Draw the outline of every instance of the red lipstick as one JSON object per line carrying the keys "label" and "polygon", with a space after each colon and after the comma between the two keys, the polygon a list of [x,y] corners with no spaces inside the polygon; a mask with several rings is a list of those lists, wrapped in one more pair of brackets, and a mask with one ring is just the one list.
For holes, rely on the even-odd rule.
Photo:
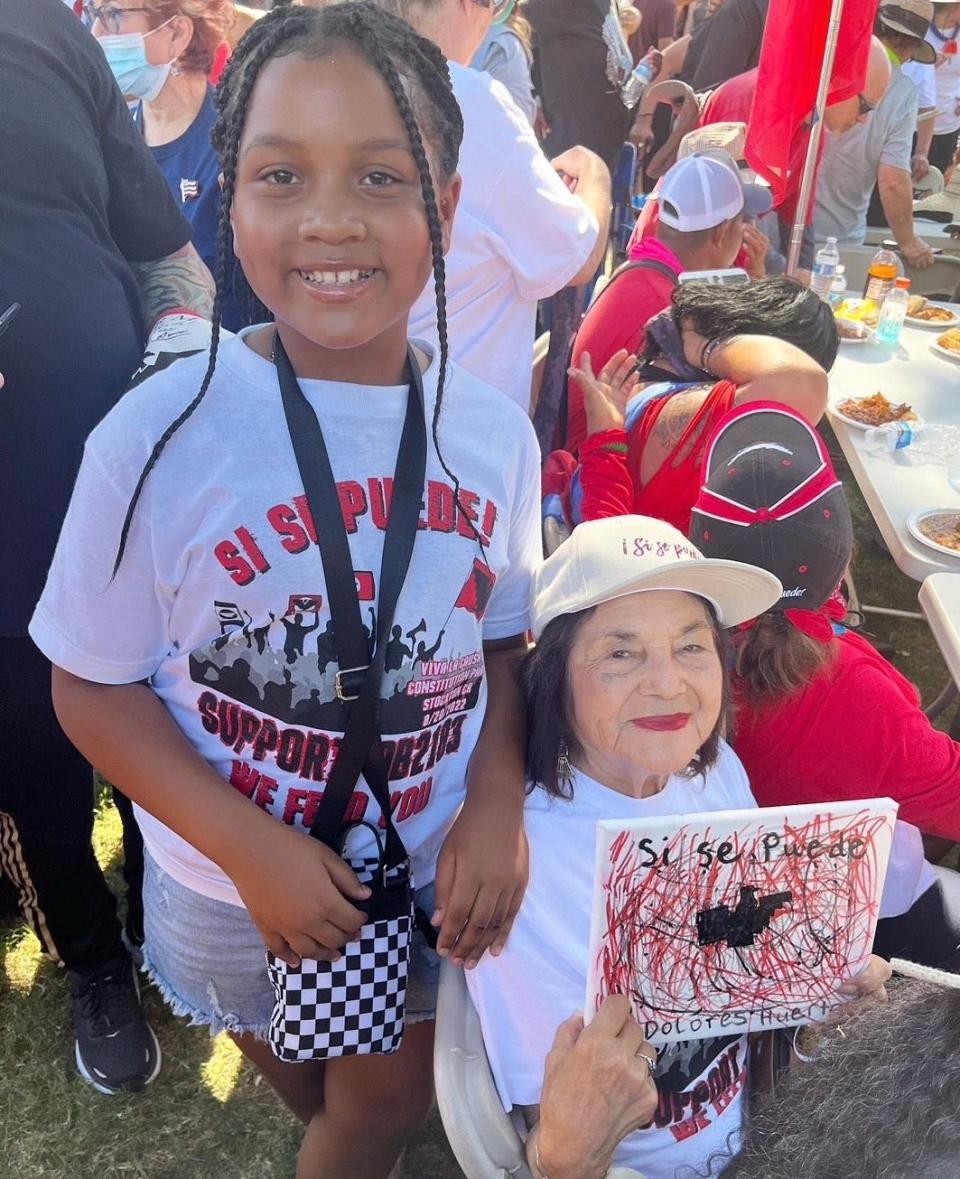
{"label": "red lipstick", "polygon": [[684,728],[690,720],[690,713],[676,713],[675,714],[655,715],[633,719],[631,723],[637,727],[651,731],[677,731]]}

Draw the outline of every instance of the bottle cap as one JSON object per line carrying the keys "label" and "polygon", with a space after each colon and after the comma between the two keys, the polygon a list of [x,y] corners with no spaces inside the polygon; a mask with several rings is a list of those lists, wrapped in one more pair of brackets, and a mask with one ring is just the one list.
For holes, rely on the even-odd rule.
{"label": "bottle cap", "polygon": [[898,247],[898,243],[894,240],[888,239],[884,239],[881,244],[883,248],[892,251],[896,251]]}
{"label": "bottle cap", "polygon": [[826,244],[829,245],[831,244],[836,245],[838,240],[836,237],[828,236],[826,239]]}
{"label": "bottle cap", "polygon": [[908,277],[899,277],[895,279],[895,286],[900,289],[909,289],[911,281]]}

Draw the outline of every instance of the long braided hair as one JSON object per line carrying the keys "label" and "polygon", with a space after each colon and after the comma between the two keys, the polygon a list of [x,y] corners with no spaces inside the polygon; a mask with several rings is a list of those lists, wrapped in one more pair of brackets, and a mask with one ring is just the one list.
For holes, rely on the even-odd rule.
{"label": "long braided hair", "polygon": [[138,502],[147,479],[168,442],[197,409],[208,391],[216,366],[232,239],[230,216],[235,191],[238,155],[251,93],[265,63],[276,57],[296,53],[316,58],[334,46],[347,45],[382,74],[404,123],[419,174],[431,245],[439,345],[437,393],[432,420],[432,439],[441,467],[453,485],[455,501],[482,549],[482,539],[460,500],[459,481],[443,459],[438,440],[438,428],[448,363],[445,276],[442,229],[424,136],[434,149],[441,180],[449,178],[456,169],[463,132],[462,116],[451,86],[446,58],[433,42],[419,36],[409,25],[366,0],[351,0],[318,9],[299,6],[277,7],[252,25],[239,43],[222,76],[216,95],[218,115],[211,137],[224,175],[217,236],[216,285],[208,365],[196,396],[162,434],[143,467],[126,510],[113,570],[114,577],[121,563]]}

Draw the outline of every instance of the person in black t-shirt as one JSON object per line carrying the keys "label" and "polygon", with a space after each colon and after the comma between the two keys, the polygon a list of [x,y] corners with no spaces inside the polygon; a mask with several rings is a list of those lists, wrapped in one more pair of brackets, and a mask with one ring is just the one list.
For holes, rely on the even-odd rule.
{"label": "person in black t-shirt", "polygon": [[[608,0],[527,0],[522,11],[534,29],[535,80],[549,131],[544,145],[548,155],[555,156],[578,144],[585,146],[601,157],[612,172],[616,166],[619,155],[631,124],[631,114],[621,100],[618,86],[608,77],[608,57],[616,52],[611,45],[616,10]],[[627,51],[627,66],[632,61]]]}
{"label": "person in black t-shirt", "polygon": [[[190,232],[130,116],[98,45],[61,0],[0,0],[0,311],[16,300],[23,308],[0,342],[0,366],[6,381],[0,396],[0,551],[4,556],[0,581],[0,714],[8,739],[0,791],[0,869],[17,888],[21,910],[50,958],[67,968],[72,983],[77,1065],[83,1077],[104,1093],[142,1088],[159,1070],[159,1049],[142,1016],[131,959],[122,941],[115,903],[91,850],[93,799],[91,768],[63,735],[51,705],[49,664],[27,638],[27,624],[40,593],[72,489],[86,435],[122,394],[140,360],[150,327],[174,308],[210,318],[213,282],[190,242]],[[128,812],[124,826],[129,896],[128,939],[140,940],[139,835]],[[83,602],[78,602],[63,628],[83,627]]]}

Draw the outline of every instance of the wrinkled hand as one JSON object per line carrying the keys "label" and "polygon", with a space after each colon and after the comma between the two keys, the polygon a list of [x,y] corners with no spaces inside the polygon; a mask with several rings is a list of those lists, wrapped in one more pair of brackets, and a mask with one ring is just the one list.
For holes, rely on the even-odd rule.
{"label": "wrinkled hand", "polygon": [[914,237],[900,247],[906,262],[911,266],[918,269],[926,269],[934,263],[935,257],[930,247],[918,237]]}
{"label": "wrinkled hand", "polygon": [[622,996],[608,997],[591,1023],[585,1028],[582,1015],[575,1015],[561,1024],[546,1060],[540,1107],[538,1147],[543,1173],[555,1179],[566,1175],[583,1177],[605,1174],[617,1145],[625,1136],[650,1123],[658,1106],[658,1094],[648,1061],[656,1061],[657,1051],[645,1041],[642,1030],[632,1017],[628,1000]]}
{"label": "wrinkled hand", "polygon": [[471,970],[488,948],[495,957],[501,952],[523,898],[528,876],[528,848],[522,820],[522,808],[504,807],[501,799],[490,801],[467,797],[441,848],[436,870],[436,909],[431,923],[440,929],[436,951]]}
{"label": "wrinkled hand", "polygon": [[890,978],[892,972],[889,963],[876,955],[871,955],[862,971],[847,982],[838,987],[837,992],[845,1001],[830,1011],[822,1022],[825,1027],[837,1027],[865,1006],[888,1001],[884,983]]}
{"label": "wrinkled hand", "polygon": [[654,139],[653,122],[652,114],[638,112],[628,133],[627,140],[635,145],[640,155],[644,155]]}
{"label": "wrinkled hand", "polygon": [[567,374],[576,379],[583,393],[588,433],[624,428],[626,406],[638,383],[638,375],[636,369],[637,357],[622,348],[614,354],[603,368],[598,376],[594,375],[590,353],[583,353],[578,366],[571,366]]}
{"label": "wrinkled hand", "polygon": [[745,268],[751,279],[757,280],[766,276],[765,262],[770,245],[769,239],[755,225],[745,224],[743,228],[742,246],[747,256]]}
{"label": "wrinkled hand", "polygon": [[912,157],[911,162],[911,175],[914,182],[918,182],[928,175],[930,168],[929,159],[925,156],[918,154]]}
{"label": "wrinkled hand", "polygon": [[236,863],[225,866],[267,947],[280,959],[294,967],[302,957],[331,961],[338,959],[342,946],[353,940],[366,919],[364,913],[350,902],[367,898],[371,894],[343,859],[316,839],[308,837],[290,827],[271,821],[253,846],[244,848]]}

